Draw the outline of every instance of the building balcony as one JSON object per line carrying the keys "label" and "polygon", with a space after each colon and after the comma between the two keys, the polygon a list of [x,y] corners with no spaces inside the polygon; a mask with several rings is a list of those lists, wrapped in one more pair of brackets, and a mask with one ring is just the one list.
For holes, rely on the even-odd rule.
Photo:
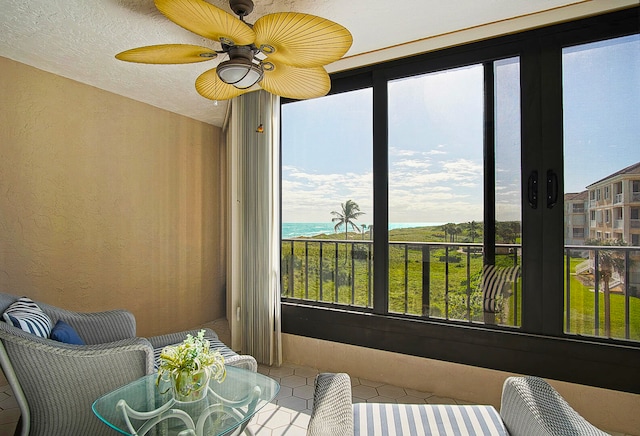
{"label": "building balcony", "polygon": [[623,203],[623,194],[621,193],[617,194],[615,194],[614,200],[614,204],[619,204]]}

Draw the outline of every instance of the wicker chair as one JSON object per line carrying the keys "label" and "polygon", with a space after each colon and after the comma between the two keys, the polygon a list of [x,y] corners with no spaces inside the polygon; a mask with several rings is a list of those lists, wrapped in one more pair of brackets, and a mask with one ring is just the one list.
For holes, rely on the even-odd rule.
{"label": "wicker chair", "polygon": [[[77,332],[86,345],[70,345],[31,334],[0,320],[0,363],[22,413],[16,433],[24,435],[111,435],[115,432],[93,415],[91,405],[98,397],[118,387],[155,371],[155,360],[163,346],[180,343],[187,334],[197,335],[196,330],[148,338],[136,337],[136,325],[134,315],[124,310],[115,310],[97,313],[78,313],[37,302],[38,306],[49,316],[54,324],[59,320],[63,320]],[[257,371],[257,363],[252,356],[238,355],[223,344],[212,330],[206,329],[206,336],[211,342],[212,348],[218,349],[224,357],[227,364]],[[0,314],[19,297],[0,293]]]}
{"label": "wicker chair", "polygon": [[501,409],[499,414],[492,406],[414,404],[352,403],[350,377],[346,374],[323,373],[316,376],[313,408],[307,432],[307,436],[398,435],[408,436],[419,434],[435,435],[468,434],[484,434],[522,436],[600,436],[606,434],[590,424],[565,402],[558,393],[545,381],[536,377],[508,377],[503,386]]}

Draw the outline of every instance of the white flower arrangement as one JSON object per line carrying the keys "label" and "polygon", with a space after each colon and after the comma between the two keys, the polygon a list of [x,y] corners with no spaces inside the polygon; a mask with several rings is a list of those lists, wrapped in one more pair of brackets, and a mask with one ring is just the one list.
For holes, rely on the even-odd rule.
{"label": "white flower arrangement", "polygon": [[204,338],[205,330],[200,330],[196,338],[189,334],[181,344],[164,347],[160,355],[157,383],[168,378],[172,380],[174,388],[182,396],[189,397],[194,392],[206,388],[209,378],[212,378],[220,383],[226,378],[226,369],[224,363],[224,358],[219,351],[210,349],[210,342]]}

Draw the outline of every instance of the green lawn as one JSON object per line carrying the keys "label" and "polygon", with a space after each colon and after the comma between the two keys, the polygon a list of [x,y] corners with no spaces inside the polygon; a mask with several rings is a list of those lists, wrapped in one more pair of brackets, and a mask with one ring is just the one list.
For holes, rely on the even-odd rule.
{"label": "green lawn", "polygon": [[[570,275],[570,323],[568,328],[565,320],[565,331],[572,333],[594,336],[604,336],[605,317],[604,310],[604,294],[601,287],[598,297],[599,315],[599,330],[597,335],[595,328],[596,299],[593,287],[584,286],[574,275]],[[611,315],[611,338],[626,338],[625,327],[626,323],[625,316],[625,296],[621,294],[610,293]],[[629,297],[629,339],[640,340],[640,299],[636,297]],[[571,271],[575,271],[575,266],[586,259],[576,258],[570,259]],[[565,303],[566,301],[566,276],[565,278]]]}

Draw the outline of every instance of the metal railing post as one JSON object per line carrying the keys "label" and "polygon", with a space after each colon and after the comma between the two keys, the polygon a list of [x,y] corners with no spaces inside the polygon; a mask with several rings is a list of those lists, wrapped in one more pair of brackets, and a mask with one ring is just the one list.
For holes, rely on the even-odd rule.
{"label": "metal railing post", "polygon": [[428,317],[430,313],[430,246],[425,244],[422,248],[422,317]]}
{"label": "metal railing post", "polygon": [[570,281],[571,283],[571,250],[567,248],[565,252],[566,260],[566,287],[565,318],[566,327],[565,325],[565,330],[567,333],[571,332],[571,322],[570,311],[571,305],[570,301],[571,287]]}

